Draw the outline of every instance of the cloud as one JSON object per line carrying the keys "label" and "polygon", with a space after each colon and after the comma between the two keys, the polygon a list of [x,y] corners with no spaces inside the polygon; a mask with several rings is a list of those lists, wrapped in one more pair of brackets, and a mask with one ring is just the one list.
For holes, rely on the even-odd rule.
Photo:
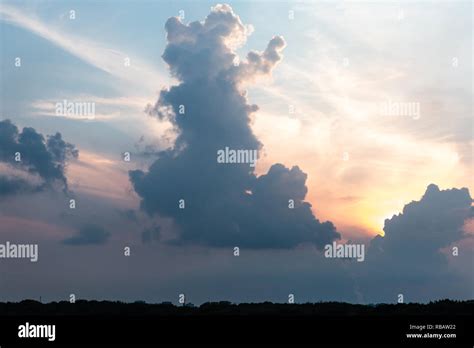
{"label": "cloud", "polygon": [[[126,117],[122,114],[126,109],[127,118],[131,117],[130,113],[141,115],[150,100],[148,98],[128,96],[129,97],[112,97],[108,98],[89,95],[84,95],[76,96],[66,96],[60,99],[40,99],[36,100],[31,103],[31,113],[36,116],[58,117],[76,120],[96,121],[101,120],[115,120]],[[82,115],[79,113],[69,113],[65,112],[61,113],[57,113],[57,105],[63,103],[76,101],[78,103],[88,103],[94,106],[94,113]]]}
{"label": "cloud", "polygon": [[34,190],[34,187],[27,181],[21,178],[12,177],[0,176],[0,197],[3,196],[16,194],[24,192],[30,192]]}
{"label": "cloud", "polygon": [[[250,52],[245,61],[235,65],[237,56],[234,49],[244,43],[251,30],[249,26],[245,26],[228,5],[217,5],[203,22],[182,23],[176,18],[170,18],[166,23],[168,44],[162,57],[168,64],[171,72],[181,83],[161,91],[159,99],[152,110],[159,118],[170,120],[178,134],[173,147],[159,153],[159,159],[152,164],[147,172],[136,170],[130,172],[130,179],[141,200],[141,206],[148,214],[172,218],[180,231],[176,244],[186,243],[216,246],[240,246],[250,248],[291,248],[304,243],[313,244],[320,247],[340,236],[331,222],[322,223],[313,216],[310,204],[304,201],[307,192],[306,175],[297,167],[287,168],[281,164],[274,164],[267,174],[257,177],[249,163],[229,164],[217,163],[217,151],[226,148],[259,151],[262,145],[250,128],[251,115],[259,108],[255,105],[249,105],[244,92],[239,87],[242,82],[249,82],[258,76],[268,76],[281,58],[280,53],[285,44],[282,37],[273,37],[264,52]],[[181,209],[177,203],[183,199],[185,208]],[[289,209],[291,199],[295,206]]]}
{"label": "cloud", "polygon": [[[468,236],[464,230],[465,223],[474,216],[474,210],[471,205],[472,201],[468,188],[441,190],[435,185],[431,183],[427,188],[422,198],[405,205],[403,212],[385,220],[385,236],[377,236],[371,242],[367,257],[367,267],[364,282],[366,287],[365,291],[373,296],[380,297],[392,295],[399,291],[407,295],[413,300],[423,300],[430,291],[430,298],[455,296],[447,293],[453,288],[467,292],[464,296],[472,297],[472,279],[463,279],[449,265],[447,255],[441,250],[453,245],[458,246],[461,254],[469,254],[473,251],[461,248],[462,240]],[[441,278],[446,285],[442,289],[438,286]],[[451,247],[447,252],[452,253]],[[424,291],[419,291],[422,286]]]}
{"label": "cloud", "polygon": [[[0,121],[0,161],[7,164],[15,169],[39,176],[43,182],[40,186],[36,185],[38,190],[55,185],[60,185],[65,191],[68,188],[65,173],[66,164],[72,158],[78,158],[78,151],[75,146],[64,141],[60,133],[45,137],[33,128],[25,127],[20,133],[17,127],[9,120]],[[2,193],[13,193],[30,188],[30,191],[35,185],[15,176],[8,178],[4,175],[2,175]]]}
{"label": "cloud", "polygon": [[273,68],[282,58],[280,52],[285,48],[286,44],[283,38],[275,35],[269,42],[265,51],[261,53],[254,51],[249,52],[247,56],[247,61],[240,64],[238,66],[234,71],[234,75],[237,80],[251,79],[259,74],[269,74]]}
{"label": "cloud", "polygon": [[77,235],[74,236],[67,239],[63,240],[63,244],[72,245],[83,245],[100,244],[104,244],[110,236],[110,233],[106,231],[103,227],[93,224],[87,224],[80,229]]}
{"label": "cloud", "polygon": [[[33,15],[13,6],[3,4],[0,8],[0,19],[6,22],[29,31],[43,38],[85,62],[97,68],[123,80],[133,84],[136,88],[138,85],[147,87],[149,91],[153,91],[153,86],[147,81],[160,81],[162,78],[160,73],[147,63],[129,55],[119,50],[107,47],[102,43],[79,36],[67,33],[63,28],[54,28]],[[130,58],[132,63],[129,67],[124,68],[124,58]]]}
{"label": "cloud", "polygon": [[425,193],[420,201],[413,201],[405,206],[402,213],[385,220],[384,230],[385,236],[375,238],[372,243],[373,252],[383,251],[383,255],[391,257],[397,255],[403,255],[403,260],[397,264],[410,264],[415,258],[419,266],[420,261],[430,267],[434,265],[434,258],[442,256],[439,250],[464,237],[463,227],[467,219],[474,217],[474,210],[471,206],[472,200],[468,188],[444,190],[440,190],[437,185],[431,184],[427,188]]}
{"label": "cloud", "polygon": [[204,22],[193,22],[188,25],[184,24],[176,17],[169,18],[165,25],[168,43],[163,54],[163,59],[168,64],[173,75],[183,81],[189,82],[202,79],[207,80],[215,80],[224,77],[228,83],[233,80],[237,82],[254,77],[260,74],[269,74],[274,66],[281,60],[280,51],[286,46],[283,37],[276,36],[270,40],[264,52],[252,51],[248,53],[246,61],[236,65],[237,54],[233,50],[243,45],[253,30],[251,26],[244,25],[228,4],[214,6]]}

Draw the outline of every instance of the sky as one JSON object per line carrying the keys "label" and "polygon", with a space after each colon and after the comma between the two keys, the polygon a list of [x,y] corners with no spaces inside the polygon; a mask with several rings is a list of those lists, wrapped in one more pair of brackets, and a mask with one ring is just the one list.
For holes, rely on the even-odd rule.
{"label": "sky", "polygon": [[[286,302],[291,292],[298,302],[337,300],[357,303],[396,302],[402,293],[406,301],[424,302],[441,298],[472,299],[474,291],[473,153],[472,66],[472,1],[349,2],[233,1],[221,4],[203,1],[0,1],[1,70],[0,104],[0,242],[38,243],[40,260],[0,259],[1,300],[40,298],[47,300],[68,299],[73,292],[78,298],[176,302],[181,292],[194,304],[213,300]],[[365,245],[364,262],[326,258],[323,247],[333,242]],[[257,165],[217,163],[215,151],[226,147],[258,151]],[[58,103],[94,104],[93,115],[58,111]],[[13,159],[17,150],[24,158],[19,163]]]}

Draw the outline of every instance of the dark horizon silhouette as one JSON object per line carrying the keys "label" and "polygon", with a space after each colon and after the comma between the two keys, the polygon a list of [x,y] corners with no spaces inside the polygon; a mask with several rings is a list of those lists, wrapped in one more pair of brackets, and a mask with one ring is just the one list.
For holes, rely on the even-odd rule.
{"label": "dark horizon silhouette", "polygon": [[235,304],[228,301],[206,302],[198,306],[188,303],[177,305],[170,302],[154,303],[147,303],[143,301],[128,302],[115,301],[77,300],[74,304],[66,301],[43,303],[31,299],[18,302],[0,302],[0,316],[33,316],[37,315],[58,316],[64,315],[85,316],[107,315],[126,316],[197,316],[216,315],[233,316],[246,315],[253,316],[257,315],[286,316],[319,316],[394,315],[398,316],[411,315],[472,315],[474,311],[474,300],[460,301],[446,299],[430,302],[425,304],[417,303],[405,303],[391,304],[387,303],[371,304],[355,304],[343,302],[287,303],[274,303],[270,302],[252,303],[243,303]]}

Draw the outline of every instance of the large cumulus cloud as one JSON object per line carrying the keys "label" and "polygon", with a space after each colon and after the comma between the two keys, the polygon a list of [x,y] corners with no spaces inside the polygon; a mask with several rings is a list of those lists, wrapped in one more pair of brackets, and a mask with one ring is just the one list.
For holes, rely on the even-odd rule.
{"label": "large cumulus cloud", "polygon": [[[2,170],[0,174],[0,195],[15,194],[13,193],[38,191],[50,187],[57,186],[67,191],[67,179],[65,175],[66,164],[69,159],[78,157],[78,151],[75,146],[64,141],[60,133],[45,137],[33,128],[26,127],[20,132],[17,127],[9,120],[0,121],[0,163]],[[21,161],[16,161],[16,153],[20,153]]]}
{"label": "large cumulus cloud", "polygon": [[[152,111],[159,117],[169,119],[177,130],[177,138],[173,147],[158,154],[160,158],[152,164],[147,172],[136,170],[130,172],[130,178],[135,190],[141,198],[141,207],[150,214],[171,217],[179,228],[179,236],[175,243],[190,243],[217,246],[240,246],[252,248],[290,248],[303,243],[313,244],[319,247],[340,237],[331,222],[322,223],[313,216],[310,204],[304,201],[306,194],[306,175],[298,167],[288,168],[280,164],[273,165],[267,174],[257,177],[249,164],[218,164],[216,158],[217,151],[226,147],[233,149],[260,150],[262,145],[253,133],[250,126],[251,114],[257,110],[258,106],[248,104],[242,84],[253,81],[255,77],[269,74],[280,60],[285,43],[282,37],[273,37],[263,52],[250,51],[246,60],[237,64],[236,48],[244,43],[252,29],[244,24],[228,5],[217,5],[203,22],[182,23],[176,18],[170,18],[165,25],[168,42],[163,57],[173,75],[179,80],[179,84],[161,91],[160,96]],[[178,202],[182,198],[185,202],[185,209],[179,209]],[[294,209],[289,209],[289,200],[294,200]],[[178,112],[184,107],[184,115]]]}
{"label": "large cumulus cloud", "polygon": [[[385,220],[384,231],[386,235],[374,237],[370,245],[364,270],[358,276],[367,297],[373,300],[386,300],[390,298],[395,299],[396,294],[402,294],[410,301],[423,301],[427,298],[471,298],[474,294],[474,289],[472,283],[472,255],[473,251],[469,244],[464,242],[473,236],[465,231],[465,223],[474,217],[474,210],[472,206],[472,199],[467,188],[457,189],[440,190],[438,186],[430,184],[419,201],[414,201],[406,205],[401,213]],[[460,266],[464,268],[470,268],[469,277],[465,278],[461,272],[448,263],[454,246],[458,248],[459,257],[466,258],[461,255],[471,255],[470,262]]]}
{"label": "large cumulus cloud", "polygon": [[[372,244],[374,253],[380,253],[394,255],[403,251],[403,263],[409,263],[421,255],[425,256],[421,259],[423,264],[432,265],[436,258],[440,256],[439,250],[462,238],[465,234],[463,227],[467,219],[474,217],[474,210],[471,205],[472,199],[467,188],[458,189],[440,190],[438,186],[431,184],[427,188],[425,193],[420,201],[413,201],[405,206],[402,213],[395,215],[390,219],[386,219],[384,227],[385,236],[375,238]],[[416,260],[419,265],[421,260]]]}

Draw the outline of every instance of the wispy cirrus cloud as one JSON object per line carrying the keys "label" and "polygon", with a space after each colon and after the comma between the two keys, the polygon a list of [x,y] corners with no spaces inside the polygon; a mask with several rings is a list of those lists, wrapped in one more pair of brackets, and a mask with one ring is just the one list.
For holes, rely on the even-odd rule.
{"label": "wispy cirrus cloud", "polygon": [[[66,97],[58,99],[42,99],[34,100],[31,104],[31,111],[32,115],[39,116],[57,117],[68,118],[75,120],[116,120],[122,118],[130,118],[136,116],[138,121],[143,118],[143,114],[148,104],[150,103],[150,99],[138,96],[123,96],[106,98],[92,95],[71,95]],[[68,103],[85,103],[89,105],[94,105],[94,115],[82,115],[63,113],[58,113],[56,108],[61,107]]]}
{"label": "wispy cirrus cloud", "polygon": [[[23,10],[20,10],[14,6],[3,4],[0,8],[0,20],[24,29],[45,39],[69,53],[87,63],[111,75],[141,88],[144,88],[150,92],[154,91],[161,80],[164,84],[167,79],[156,68],[149,64],[120,50],[109,47],[102,43],[76,35],[68,33],[60,28],[53,27],[35,16],[33,13],[27,13]],[[125,58],[130,58],[131,65],[126,66]]]}

